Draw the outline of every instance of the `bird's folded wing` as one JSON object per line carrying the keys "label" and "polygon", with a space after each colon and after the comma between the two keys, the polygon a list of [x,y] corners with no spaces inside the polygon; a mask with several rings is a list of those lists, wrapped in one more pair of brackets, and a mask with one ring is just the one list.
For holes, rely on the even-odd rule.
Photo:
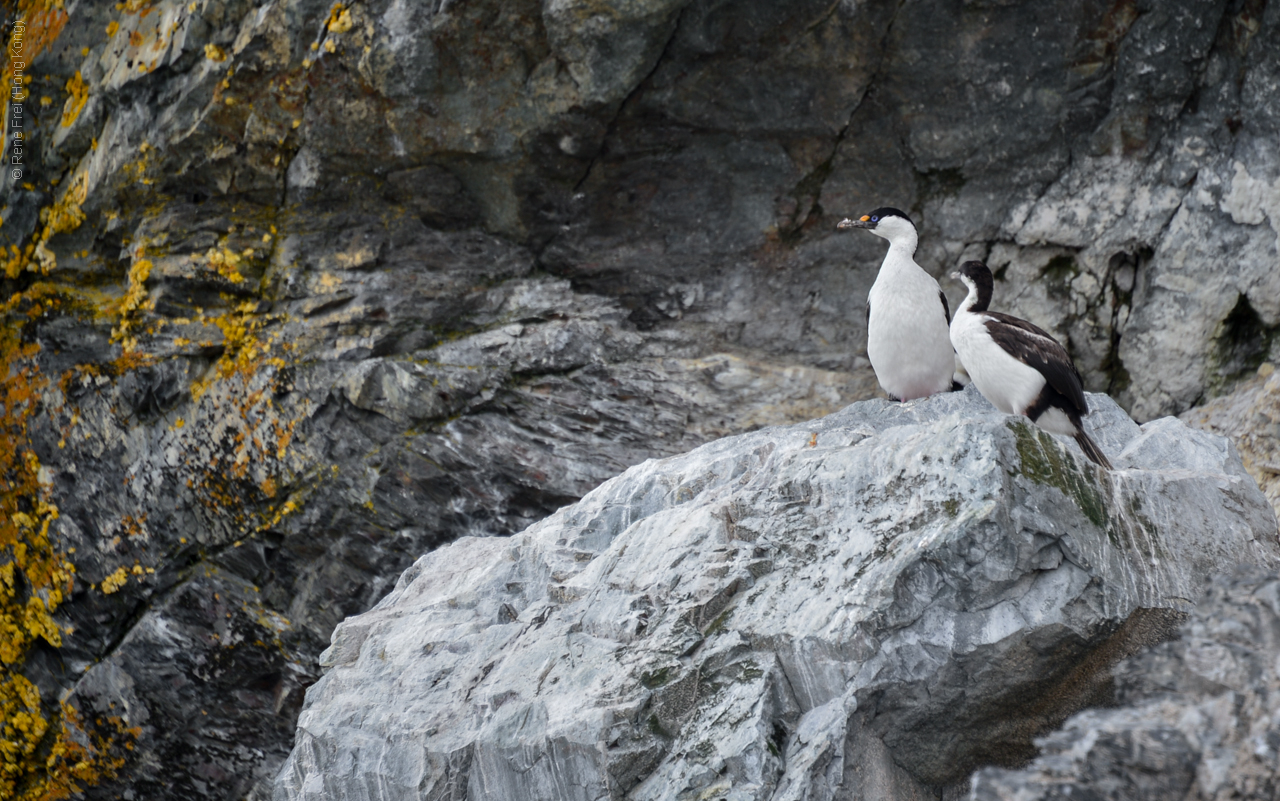
{"label": "bird's folded wing", "polygon": [[985,324],[992,338],[998,345],[1015,358],[1040,372],[1050,386],[1066,398],[1081,415],[1089,413],[1081,379],[1069,355],[1063,346],[1049,334],[1031,323],[1016,317],[996,312],[985,312]]}

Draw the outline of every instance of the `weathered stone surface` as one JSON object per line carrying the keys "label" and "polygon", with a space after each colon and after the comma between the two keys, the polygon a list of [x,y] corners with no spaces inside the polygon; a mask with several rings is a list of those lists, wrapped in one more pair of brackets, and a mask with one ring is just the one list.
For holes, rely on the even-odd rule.
{"label": "weathered stone surface", "polygon": [[1229,394],[1182,414],[1181,418],[1190,425],[1229,437],[1235,442],[1245,467],[1280,515],[1280,375],[1276,374],[1274,365],[1268,362],[1261,365],[1255,378],[1242,384]]}
{"label": "weathered stone surface", "polygon": [[1236,799],[1258,801],[1275,798],[1280,789],[1280,677],[1275,657],[1280,651],[1280,580],[1273,574],[1249,571],[1216,580],[1180,630],[1180,637],[1117,665],[1116,708],[1091,710],[1072,717],[1063,728],[1038,742],[1044,753],[1025,769],[1013,771],[990,768],[978,772],[966,797],[975,801],[1036,801],[1040,799],[1087,798],[1102,801],[1155,801],[1159,799]]}
{"label": "weathered stone surface", "polygon": [[[350,303],[311,314],[311,325],[283,323],[290,344],[327,357],[285,369],[265,363],[246,373],[230,372],[193,401],[172,361],[130,372],[114,385],[88,376],[68,384],[81,418],[73,423],[65,412],[33,429],[64,513],[54,525],[66,546],[76,548],[81,585],[64,615],[74,628],[42,671],[49,696],[71,685],[76,699],[91,709],[125,707],[142,731],[128,787],[144,795],[239,797],[273,776],[287,751],[303,689],[319,675],[315,660],[337,622],[374,604],[415,556],[461,534],[482,536],[515,532],[640,460],[682,451],[743,426],[768,425],[822,413],[850,394],[871,391],[848,374],[759,362],[731,354],[681,355],[647,346],[612,300],[575,295],[562,279],[521,279],[478,290],[467,302],[482,322],[475,333],[421,348],[413,359],[369,355],[381,337],[401,337],[395,322],[433,314],[430,281],[463,277],[401,274],[398,289],[371,290],[390,275],[371,268],[352,281]],[[107,596],[102,581],[123,566],[127,580]],[[403,307],[381,324],[367,309]],[[122,395],[134,411],[119,413]],[[313,295],[281,303],[305,305]]]}
{"label": "weathered stone surface", "polygon": [[[49,535],[78,572],[56,612],[66,635],[20,660],[52,720],[62,697],[84,709],[124,709],[142,731],[119,781],[89,795],[232,799],[276,771],[304,688],[335,623],[374,604],[417,555],[461,535],[513,534],[644,458],[677,454],[718,436],[819,416],[876,393],[864,356],[862,305],[883,245],[832,231],[839,217],[889,202],[909,210],[922,226],[921,263],[938,275],[962,257],[985,256],[1001,278],[995,303],[1055,332],[1073,351],[1091,389],[1109,391],[1141,421],[1188,409],[1276,357],[1277,84],[1280,4],[1240,0],[1084,4],[673,0],[436,3],[405,0],[129,0],[117,3],[24,1],[27,72],[22,177],[0,176],[4,340],[41,347],[35,357],[6,346],[8,377],[30,366],[42,388],[4,445],[39,483],[14,508],[58,508]],[[193,715],[168,702],[150,654],[158,631],[174,638]],[[239,597],[254,613],[185,618],[174,604],[198,578],[205,609]],[[11,606],[20,615],[30,597],[21,580]]]}
{"label": "weathered stone surface", "polygon": [[1280,549],[1273,513],[1227,441],[1166,418],[1138,427],[1109,399],[1092,395],[1091,431],[1119,469],[1102,473],[1071,445],[1000,413],[972,389],[906,404],[870,400],[813,422],[722,439],[681,456],[643,463],[513,538],[467,538],[421,558],[373,610],[340,623],[321,661],[328,673],[308,691],[295,748],[276,783],[275,799],[560,799],[717,797],[739,799],[911,798],[956,784],[980,763],[1016,763],[1035,753],[1030,738],[1110,693],[1113,662],[1168,636],[1211,572],[1243,561],[1276,566]]}

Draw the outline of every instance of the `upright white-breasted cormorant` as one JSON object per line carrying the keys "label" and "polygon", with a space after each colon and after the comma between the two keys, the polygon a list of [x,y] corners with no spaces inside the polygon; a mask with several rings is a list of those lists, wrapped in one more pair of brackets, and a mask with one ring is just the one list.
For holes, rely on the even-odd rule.
{"label": "upright white-breasted cormorant", "polygon": [[915,226],[904,212],[891,207],[881,207],[857,220],[844,220],[836,227],[840,230],[862,228],[888,240],[890,246],[868,296],[867,307],[868,323],[867,354],[880,384],[889,395],[903,401],[960,388],[953,377],[956,370],[955,355],[949,336],[950,313],[947,301],[937,281],[915,263],[913,257],[918,240]]}
{"label": "upright white-breasted cormorant", "polygon": [[993,288],[992,273],[981,261],[967,261],[951,276],[964,282],[969,292],[957,310],[950,327],[951,340],[973,383],[994,406],[1005,413],[1025,415],[1043,429],[1056,434],[1072,436],[1091,460],[1110,470],[1110,461],[1083,429],[1081,419],[1088,411],[1080,377],[1067,351],[1051,335],[1025,320],[988,310]]}

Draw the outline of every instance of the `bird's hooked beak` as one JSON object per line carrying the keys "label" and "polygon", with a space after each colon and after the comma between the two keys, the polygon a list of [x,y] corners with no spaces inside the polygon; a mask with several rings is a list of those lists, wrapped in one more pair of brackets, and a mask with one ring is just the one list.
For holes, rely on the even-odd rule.
{"label": "bird's hooked beak", "polygon": [[837,230],[846,230],[855,228],[866,229],[873,229],[877,227],[877,223],[870,220],[869,216],[865,215],[857,220],[845,219],[837,225]]}

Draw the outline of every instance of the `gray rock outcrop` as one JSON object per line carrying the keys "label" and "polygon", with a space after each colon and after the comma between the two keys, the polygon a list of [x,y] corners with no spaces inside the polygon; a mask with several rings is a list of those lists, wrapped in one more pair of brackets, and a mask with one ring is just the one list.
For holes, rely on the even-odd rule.
{"label": "gray rock outcrop", "polygon": [[1228,437],[1235,443],[1245,467],[1280,516],[1280,374],[1275,373],[1275,365],[1268,362],[1261,366],[1256,377],[1239,385],[1230,393],[1215,399],[1204,405],[1183,413],[1180,418],[1190,425]]}
{"label": "gray rock outcrop", "polygon": [[1280,580],[1273,574],[1246,571],[1217,580],[1180,629],[1179,639],[1158,646],[1117,665],[1116,708],[1091,710],[1072,717],[1063,728],[1038,742],[1044,753],[1023,770],[984,769],[974,776],[967,798],[973,801],[1045,801],[1049,799],[1086,798],[1098,801],[1161,801],[1165,799],[1267,801],[1280,795],[1280,650]]}
{"label": "gray rock outcrop", "polygon": [[1114,662],[1168,637],[1212,573],[1241,562],[1280,565],[1275,517],[1228,441],[1166,418],[1138,427],[1111,400],[1091,395],[1090,431],[1118,468],[1102,473],[1071,445],[996,411],[972,389],[906,404],[865,401],[823,419],[719,440],[682,456],[640,464],[513,538],[466,538],[421,558],[373,610],[340,623],[321,661],[328,673],[308,691],[294,749],[275,787],[276,801],[367,799],[784,799],[935,798],[984,763],[1014,764],[1035,754],[1032,739],[1083,706],[1109,698]]}

